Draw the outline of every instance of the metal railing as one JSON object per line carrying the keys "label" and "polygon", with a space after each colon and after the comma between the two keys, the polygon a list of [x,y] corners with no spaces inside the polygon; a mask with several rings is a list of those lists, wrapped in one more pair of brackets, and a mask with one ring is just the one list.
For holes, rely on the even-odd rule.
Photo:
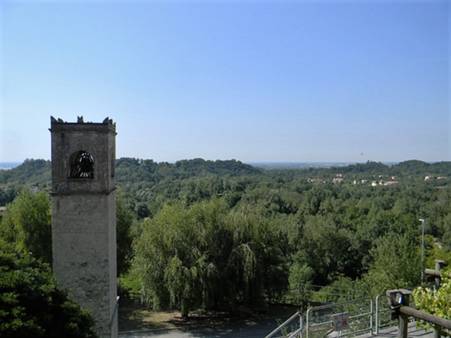
{"label": "metal railing", "polygon": [[[380,294],[374,300],[368,299],[362,299],[339,303],[331,303],[309,308],[306,312],[304,317],[299,311],[294,314],[265,337],[266,338],[272,338],[278,333],[289,338],[300,337],[303,333],[306,338],[332,332],[334,322],[332,318],[336,314],[344,311],[350,315],[347,318],[350,324],[348,329],[344,330],[339,334],[342,336],[348,336],[368,332],[379,334],[381,328],[397,325],[396,320],[391,319],[391,310],[387,302],[381,302],[381,296],[385,301],[385,295]],[[299,327],[293,331],[284,335],[281,333],[297,318],[299,318]],[[305,323],[302,322],[305,317]]]}
{"label": "metal railing", "polygon": [[338,332],[338,336],[345,336],[354,335],[358,333],[373,332],[373,320],[374,316],[373,301],[366,299],[361,299],[348,302],[327,304],[309,308],[306,313],[305,334],[305,338],[310,338],[318,336],[322,337],[327,334],[334,332],[334,321],[333,316],[337,314],[346,314],[346,326]]}
{"label": "metal railing", "polygon": [[299,328],[298,328],[294,331],[288,334],[288,338],[292,338],[296,337],[302,333],[303,327],[303,319],[301,314],[302,313],[298,311],[295,313],[289,318],[275,329],[265,336],[265,338],[270,338],[274,337],[274,335],[288,327],[288,325],[292,324],[295,319],[299,319]]}
{"label": "metal railing", "polygon": [[300,328],[296,330],[289,334],[287,338],[291,338],[302,337],[302,335],[303,327],[301,326]]}
{"label": "metal railing", "polygon": [[[380,329],[388,327],[397,325],[397,321],[391,318],[391,311],[390,307],[386,301],[386,297],[385,294],[381,294],[376,297],[374,303],[375,303],[374,320],[374,332],[376,335],[380,333]],[[383,300],[382,303],[380,302],[381,296]]]}
{"label": "metal railing", "polygon": [[109,325],[110,330],[111,330],[113,326],[115,321],[114,321],[116,314],[118,310],[119,302],[120,297],[118,295],[116,298],[115,304],[112,315],[110,320]]}
{"label": "metal railing", "polygon": [[[381,294],[374,299],[363,299],[340,303],[330,303],[308,308],[305,314],[305,325],[302,321],[303,317],[299,311],[294,314],[264,338],[272,338],[277,333],[285,329],[296,318],[300,318],[299,328],[283,336],[290,338],[299,337],[304,334],[306,338],[322,337],[335,331],[336,329],[336,323],[333,318],[338,314],[346,314],[346,328],[336,333],[339,336],[350,336],[367,332],[378,335],[381,328],[392,327],[398,325],[396,316],[393,316],[393,308],[388,301],[381,302],[380,298],[386,295]],[[451,330],[451,321],[446,319],[440,318],[408,306],[400,306],[398,310],[399,313],[400,337],[405,337],[408,319],[415,320],[425,321],[433,325],[435,333],[435,338],[440,337],[444,330]],[[435,289],[440,288],[441,270],[445,262],[437,259],[435,269],[425,269],[423,275],[433,277],[435,281]]]}

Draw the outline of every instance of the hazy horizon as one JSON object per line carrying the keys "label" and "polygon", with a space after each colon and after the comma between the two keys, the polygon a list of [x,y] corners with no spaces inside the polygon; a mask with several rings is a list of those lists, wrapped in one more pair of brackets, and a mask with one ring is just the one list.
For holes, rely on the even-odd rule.
{"label": "hazy horizon", "polygon": [[448,1],[432,0],[428,2],[404,1],[394,2],[294,1],[280,2],[272,1],[174,2],[144,1],[128,3],[121,1],[45,2],[2,1],[0,5],[0,161],[20,161],[26,158],[50,158],[50,115],[73,123],[80,114],[88,121],[101,122],[107,115],[117,123],[117,155],[171,162],[184,158],[227,159],[235,158],[244,162],[398,162],[411,159],[433,162],[451,160],[450,67],[450,6]]}
{"label": "hazy horizon", "polygon": [[[320,165],[324,164],[327,165],[332,164],[347,165],[361,163],[359,164],[370,162],[379,162],[387,165],[401,163],[407,161],[420,161],[428,163],[447,162],[450,161],[424,161],[420,159],[408,159],[400,161],[360,161],[362,162],[354,161],[269,161],[265,160],[259,161],[243,161],[239,159],[235,158],[220,158],[216,159],[196,158],[184,158],[173,161],[158,161],[154,159],[150,158],[140,158],[125,156],[123,156],[116,159],[127,158],[133,158],[139,160],[151,160],[157,163],[169,163],[173,164],[179,161],[201,159],[207,161],[227,161],[234,160],[239,161],[246,164],[255,165],[273,164],[278,165],[297,165],[301,164],[310,165]],[[3,165],[12,165],[16,166],[21,164],[28,160],[41,160],[50,161],[50,158],[27,158],[22,160],[16,161],[0,161],[0,170]]]}

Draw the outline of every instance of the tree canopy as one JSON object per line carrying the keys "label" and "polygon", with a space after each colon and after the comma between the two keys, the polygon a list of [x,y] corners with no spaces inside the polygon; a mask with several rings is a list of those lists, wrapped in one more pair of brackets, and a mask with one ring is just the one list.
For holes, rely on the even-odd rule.
{"label": "tree canopy", "polygon": [[48,265],[27,254],[0,249],[0,336],[6,338],[59,338],[63,337],[70,338],[95,338],[96,336],[93,330],[93,321],[89,314],[84,311],[75,303],[69,300],[66,294],[57,288]]}
{"label": "tree canopy", "polygon": [[[302,306],[310,300],[326,301],[376,295],[385,288],[418,286],[422,267],[420,259],[421,233],[420,218],[424,219],[426,263],[438,257],[449,261],[451,245],[451,162],[430,163],[411,161],[393,165],[372,162],[332,168],[318,168],[263,170],[235,161],[184,160],[173,164],[126,158],[117,161],[116,175],[119,187],[117,206],[118,268],[122,291],[129,295],[139,296],[152,308],[173,308],[182,310],[184,315],[197,308],[225,310],[241,306],[258,307],[271,302],[290,301]],[[47,162],[27,160],[22,166],[6,172],[0,170],[0,189],[7,198],[17,198],[7,208],[0,225],[0,235],[17,249],[49,262],[49,217]],[[19,192],[25,186],[32,190]]]}

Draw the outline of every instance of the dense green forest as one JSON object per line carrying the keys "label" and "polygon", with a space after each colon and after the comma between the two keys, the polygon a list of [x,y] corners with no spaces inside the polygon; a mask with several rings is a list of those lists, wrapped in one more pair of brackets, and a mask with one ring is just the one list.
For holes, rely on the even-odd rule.
{"label": "dense green forest", "polygon": [[[118,263],[121,291],[124,296],[141,301],[154,309],[177,308],[186,316],[192,309],[232,310],[240,306],[260,308],[269,303],[288,302],[304,307],[308,302],[377,295],[388,288],[416,286],[420,284],[421,262],[421,218],[425,220],[426,244],[426,265],[431,265],[434,258],[451,259],[451,162],[430,163],[409,161],[393,165],[371,162],[334,168],[317,168],[264,170],[236,161],[183,160],[172,164],[121,157],[116,164],[117,192]],[[50,262],[50,214],[49,210],[50,162],[42,160],[28,160],[12,170],[0,170],[0,205],[8,205],[0,224],[0,237],[17,251],[29,252],[44,262]]]}

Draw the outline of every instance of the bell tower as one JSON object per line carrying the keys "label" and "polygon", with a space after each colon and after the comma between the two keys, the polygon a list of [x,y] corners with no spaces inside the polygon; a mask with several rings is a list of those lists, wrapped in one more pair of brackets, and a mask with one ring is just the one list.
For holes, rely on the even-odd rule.
{"label": "bell tower", "polygon": [[59,286],[69,292],[70,297],[91,313],[96,323],[96,331],[100,338],[117,338],[117,305],[116,256],[116,209],[114,167],[115,161],[115,143],[116,127],[112,120],[107,118],[101,123],[84,122],[80,116],[75,124],[51,117],[52,202],[52,231],[53,271]]}

